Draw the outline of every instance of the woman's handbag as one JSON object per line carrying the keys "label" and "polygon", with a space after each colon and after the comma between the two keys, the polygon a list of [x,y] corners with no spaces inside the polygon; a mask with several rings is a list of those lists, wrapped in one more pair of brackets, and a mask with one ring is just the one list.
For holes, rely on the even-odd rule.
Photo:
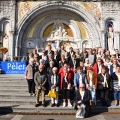
{"label": "woman's handbag", "polygon": [[48,96],[52,98],[56,98],[57,96],[57,92],[56,92],[52,90],[50,90],[48,94]]}

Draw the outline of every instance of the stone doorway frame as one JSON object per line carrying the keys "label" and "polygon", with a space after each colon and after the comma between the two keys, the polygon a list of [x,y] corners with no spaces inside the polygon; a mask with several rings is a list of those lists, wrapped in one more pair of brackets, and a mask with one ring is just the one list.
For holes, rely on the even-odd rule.
{"label": "stone doorway frame", "polygon": [[[18,25],[16,29],[18,30],[17,32],[16,39],[15,37],[16,41],[15,46],[19,46],[15,48],[15,56],[19,56],[20,54],[20,49],[22,46],[22,37],[24,33],[24,31],[32,19],[44,12],[51,10],[53,10],[58,9],[58,5],[59,5],[59,9],[71,11],[85,19],[85,21],[90,25],[87,27],[91,28],[91,31],[90,31],[94,39],[93,40],[96,45],[98,45],[95,47],[101,47],[101,42],[100,44],[101,38],[101,34],[99,26],[97,22],[88,12],[84,10],[81,6],[71,2],[55,3],[57,2],[45,2],[42,4],[38,5],[32,9],[26,14],[28,15],[25,15]],[[38,39],[40,38],[35,38]]]}

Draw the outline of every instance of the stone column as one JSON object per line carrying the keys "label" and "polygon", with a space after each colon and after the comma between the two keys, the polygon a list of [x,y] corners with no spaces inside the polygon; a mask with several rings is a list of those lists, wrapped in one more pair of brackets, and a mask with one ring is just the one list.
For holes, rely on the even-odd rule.
{"label": "stone column", "polygon": [[10,32],[9,41],[9,48],[10,50],[9,55],[12,62],[13,59],[13,55],[14,45],[13,41],[14,37],[14,31],[10,31],[9,34]]}
{"label": "stone column", "polygon": [[2,37],[3,33],[4,32],[0,31],[0,40],[2,40]]}
{"label": "stone column", "polygon": [[106,47],[105,43],[106,39],[105,33],[106,35],[105,31],[102,31],[101,34],[101,42],[100,40],[101,44],[101,47]]}

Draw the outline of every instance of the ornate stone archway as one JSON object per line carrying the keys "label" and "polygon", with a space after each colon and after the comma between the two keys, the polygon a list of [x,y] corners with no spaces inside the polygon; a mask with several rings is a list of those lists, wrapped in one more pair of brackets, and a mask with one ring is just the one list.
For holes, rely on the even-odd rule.
{"label": "ornate stone archway", "polygon": [[[90,36],[86,39],[89,39],[93,43],[92,47],[101,47],[100,40],[101,40],[100,31],[99,27],[95,19],[86,11],[80,6],[75,4],[70,4],[72,3],[68,2],[59,3],[59,11],[58,9],[58,3],[54,2],[49,2],[51,3],[44,3],[41,5],[39,5],[30,10],[27,15],[25,15],[18,25],[17,30],[16,42],[16,46],[18,46],[15,50],[15,54],[17,57],[19,53],[19,56],[21,52],[23,53],[20,48],[24,51],[24,53],[26,52],[26,48],[25,45],[29,38],[27,38],[27,34],[31,26],[35,24],[36,23],[38,23],[33,33],[34,34],[32,37],[33,41],[39,41],[36,43],[40,44],[41,42],[41,37],[46,27],[48,26],[56,20],[57,18],[56,14],[59,12],[60,16],[59,17],[61,21],[70,27],[74,34],[74,38],[77,43],[79,48],[81,48],[82,36],[81,38],[82,32],[80,29],[81,25],[82,27],[83,25],[86,30],[86,36]],[[64,13],[65,14],[62,14],[60,13]],[[50,15],[54,14],[53,15],[53,16]]]}

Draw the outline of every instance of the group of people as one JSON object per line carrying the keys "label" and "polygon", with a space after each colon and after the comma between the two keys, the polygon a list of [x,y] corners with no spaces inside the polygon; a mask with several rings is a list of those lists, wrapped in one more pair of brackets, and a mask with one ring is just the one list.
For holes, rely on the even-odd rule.
{"label": "group of people", "polygon": [[[79,110],[76,114],[76,118],[86,117],[89,115],[90,107],[96,105],[96,97],[98,90],[100,94],[101,102],[102,106],[109,106],[108,101],[109,91],[113,89],[113,93],[115,102],[115,106],[116,106],[120,105],[120,57],[119,50],[117,49],[115,50],[115,54],[111,55],[109,50],[105,50],[105,48],[101,48],[101,50],[97,49],[99,48],[85,50],[87,49],[83,48],[81,54],[79,48],[74,51],[72,47],[69,48],[69,52],[67,52],[64,48],[64,46],[61,46],[60,50],[55,49],[54,51],[52,50],[50,45],[48,45],[46,50],[42,50],[42,55],[37,54],[37,50],[35,48],[31,54],[30,52],[26,62],[28,63],[26,68],[25,75],[26,80],[27,78],[29,94],[31,97],[31,95],[35,96],[36,94],[36,102],[35,107],[39,107],[39,98],[40,92],[42,95],[42,104],[44,108],[45,106],[45,97],[46,91],[52,90],[58,93],[56,97],[57,98],[51,98],[51,107],[55,106],[59,107],[59,92],[62,96],[62,103],[63,107],[68,106],[68,107],[72,107],[71,99],[75,100],[75,108]],[[81,116],[81,114],[80,109],[84,110],[83,111]],[[73,95],[71,98],[71,94]]]}

